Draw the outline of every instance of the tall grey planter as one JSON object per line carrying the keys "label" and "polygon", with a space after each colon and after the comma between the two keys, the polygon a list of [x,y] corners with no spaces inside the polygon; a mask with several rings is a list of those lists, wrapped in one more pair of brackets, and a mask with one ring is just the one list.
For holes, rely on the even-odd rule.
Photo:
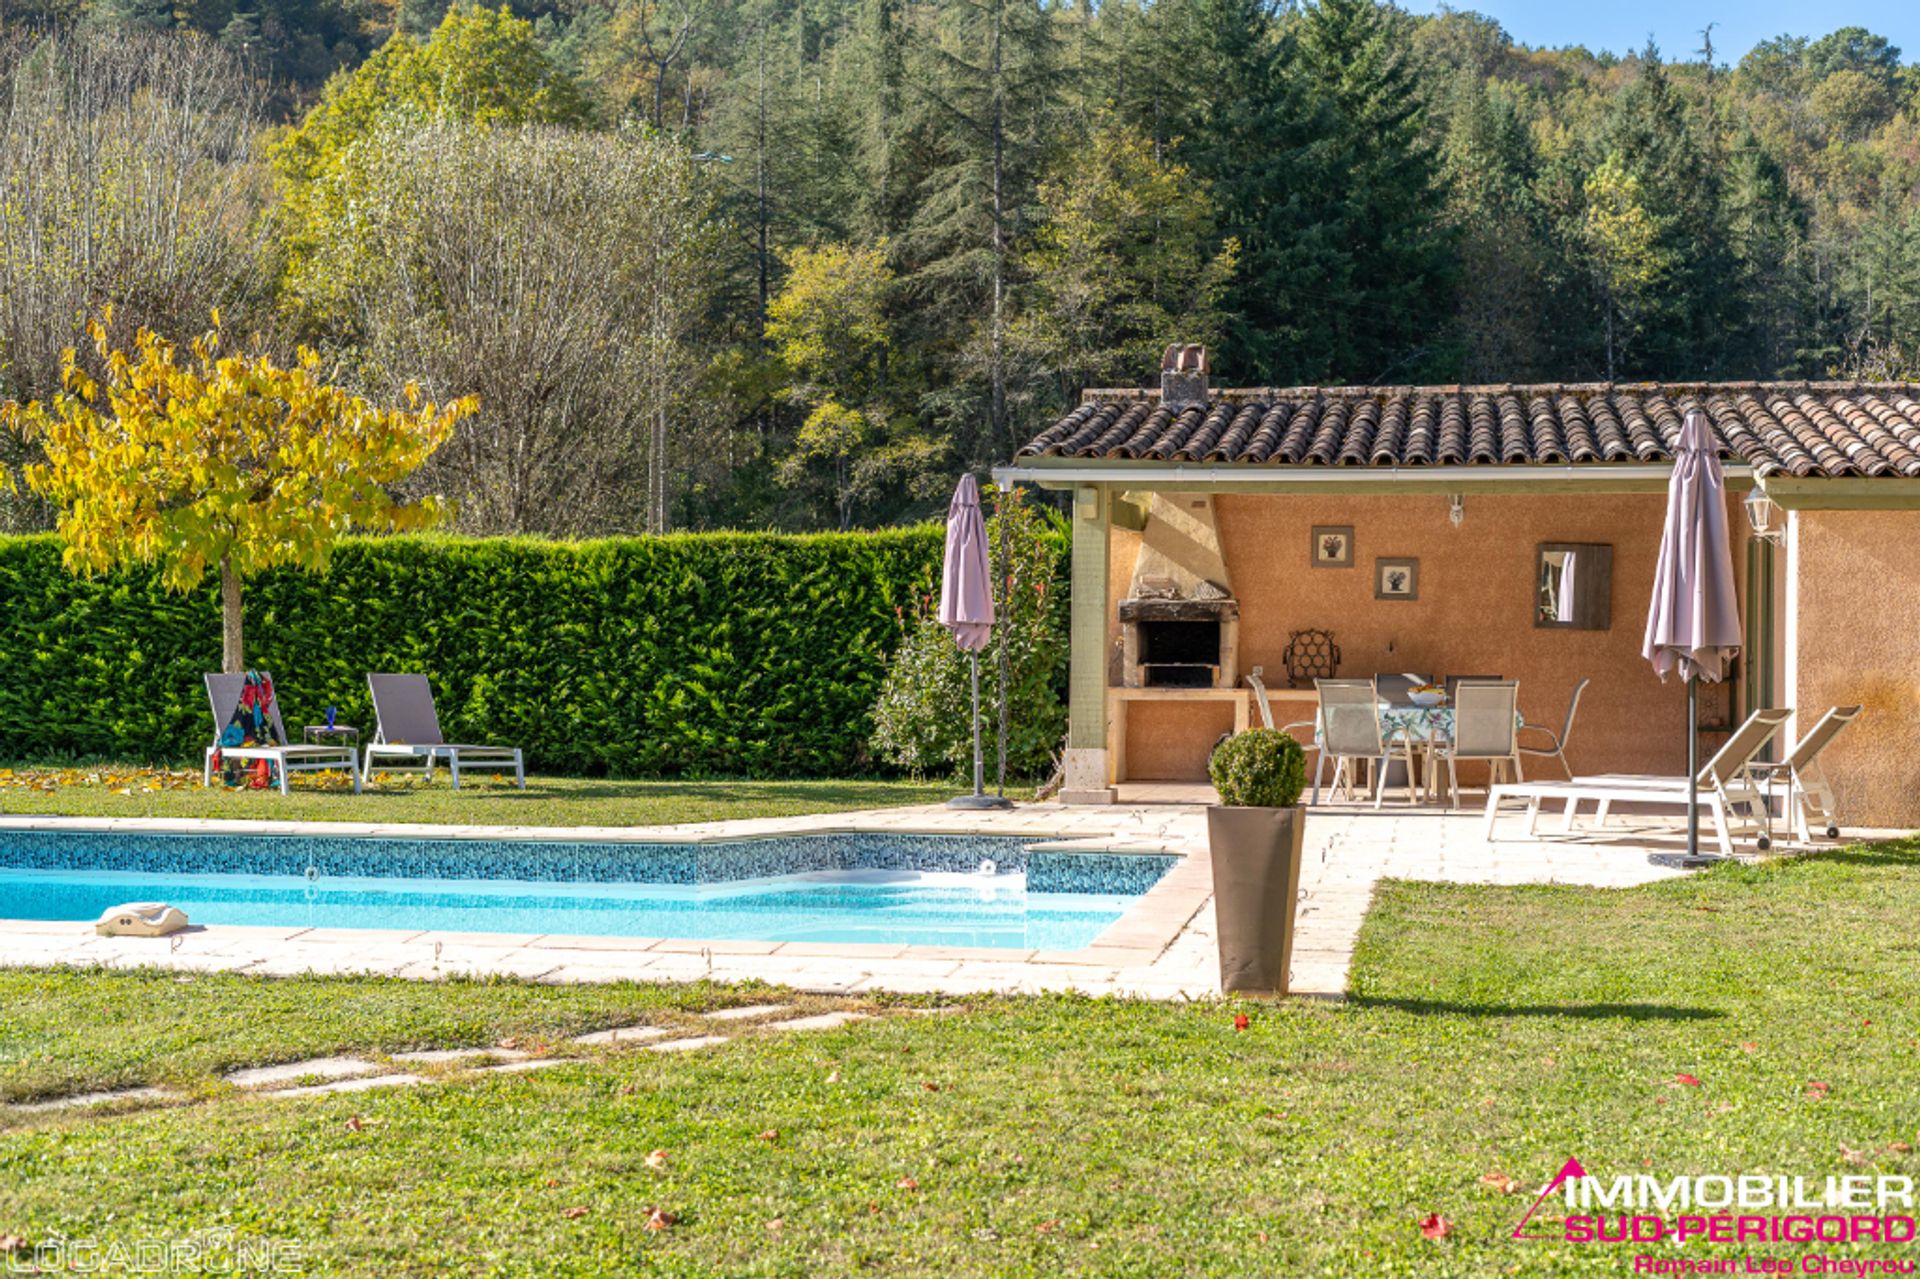
{"label": "tall grey planter", "polygon": [[1209,842],[1221,984],[1222,990],[1287,994],[1300,882],[1305,808],[1212,807],[1208,811]]}

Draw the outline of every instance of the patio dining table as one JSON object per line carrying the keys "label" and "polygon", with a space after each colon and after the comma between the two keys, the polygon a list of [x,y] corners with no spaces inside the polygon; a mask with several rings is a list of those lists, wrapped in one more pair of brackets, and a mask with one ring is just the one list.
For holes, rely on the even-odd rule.
{"label": "patio dining table", "polygon": [[[1426,788],[1429,794],[1437,798],[1442,793],[1434,782],[1431,748],[1453,741],[1455,718],[1454,709],[1446,705],[1425,706],[1381,700],[1376,703],[1381,721],[1383,741],[1392,742],[1404,739],[1430,748],[1427,758],[1429,781]],[[1314,744],[1320,746],[1323,731],[1320,711],[1316,708],[1314,723]],[[1322,761],[1316,765],[1313,791],[1317,801],[1325,761],[1322,755]],[[1514,716],[1516,729],[1526,727],[1524,718],[1517,709]],[[1388,769],[1398,768],[1399,764],[1382,761]]]}
{"label": "patio dining table", "polygon": [[[1384,737],[1390,741],[1405,737],[1414,741],[1443,742],[1452,741],[1454,730],[1454,709],[1446,704],[1428,707],[1411,704],[1380,701],[1378,707]],[[1316,709],[1314,735],[1317,743],[1322,735],[1320,716]],[[1524,717],[1516,710],[1515,717],[1516,729],[1525,727]]]}

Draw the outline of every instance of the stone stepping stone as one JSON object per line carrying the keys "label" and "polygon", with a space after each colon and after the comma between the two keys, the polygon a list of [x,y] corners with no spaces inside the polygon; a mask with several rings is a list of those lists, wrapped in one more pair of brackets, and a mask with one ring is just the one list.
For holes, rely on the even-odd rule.
{"label": "stone stepping stone", "polygon": [[647,1050],[655,1052],[681,1052],[697,1050],[719,1045],[728,1042],[728,1037],[720,1035],[710,1035],[671,1040],[647,1045]]}
{"label": "stone stepping stone", "polygon": [[839,1028],[852,1023],[872,1019],[866,1014],[842,1011],[836,1011],[763,1024],[755,1029],[782,1031],[807,1031]]}
{"label": "stone stepping stone", "polygon": [[392,1060],[409,1064],[430,1065],[454,1063],[487,1058],[493,1058],[507,1062],[525,1060],[530,1054],[519,1050],[494,1048],[465,1048],[461,1049],[421,1050],[392,1054]]}
{"label": "stone stepping stone", "polygon": [[645,1025],[637,1025],[593,1032],[573,1037],[571,1043],[588,1046],[615,1046],[634,1043],[642,1043],[666,1036],[671,1032],[664,1028]]}
{"label": "stone stepping stone", "polygon": [[540,1070],[556,1066],[575,1063],[578,1059],[559,1057],[548,1057],[544,1058],[532,1058],[484,1068],[485,1073],[521,1073]]}
{"label": "stone stepping stone", "polygon": [[758,1004],[739,1007],[727,1008],[701,1013],[702,1018],[712,1021],[739,1021],[789,1011],[790,1006],[778,1004]]}
{"label": "stone stepping stone", "polygon": [[137,1087],[128,1089],[91,1092],[42,1101],[12,1104],[12,1109],[24,1113],[46,1113],[128,1101],[160,1101],[178,1098],[180,1094],[159,1087]]}
{"label": "stone stepping stone", "polygon": [[277,1099],[283,1099],[369,1091],[389,1088],[414,1086],[428,1082],[426,1077],[409,1073],[400,1073],[349,1078],[321,1084],[272,1090],[262,1094]]}
{"label": "stone stepping stone", "polygon": [[332,1080],[379,1073],[383,1068],[376,1063],[355,1057],[333,1056],[236,1071],[225,1076],[225,1082],[242,1089],[260,1089],[292,1084],[304,1078],[317,1077],[322,1080]]}

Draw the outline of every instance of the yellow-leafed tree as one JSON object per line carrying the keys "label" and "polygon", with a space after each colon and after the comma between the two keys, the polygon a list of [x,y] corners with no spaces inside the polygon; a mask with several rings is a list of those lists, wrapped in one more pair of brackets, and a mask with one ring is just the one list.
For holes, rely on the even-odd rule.
{"label": "yellow-leafed tree", "polygon": [[88,324],[105,376],[91,377],[69,349],[63,361],[63,393],[46,403],[7,403],[0,412],[46,459],[21,468],[28,487],[55,506],[64,562],[73,572],[90,574],[133,563],[156,564],[169,588],[189,591],[215,569],[221,582],[224,670],[244,670],[242,582],[257,573],[286,564],[323,572],[334,542],[352,530],[399,531],[431,527],[445,514],[438,498],[401,501],[389,492],[448,440],[458,420],[477,407],[470,398],[436,406],[408,386],[406,408],[376,406],[321,379],[316,355],[303,348],[290,368],[263,354],[222,354],[218,312],[212,329],[193,340],[186,351],[142,328],[130,352],[112,348],[104,322]]}

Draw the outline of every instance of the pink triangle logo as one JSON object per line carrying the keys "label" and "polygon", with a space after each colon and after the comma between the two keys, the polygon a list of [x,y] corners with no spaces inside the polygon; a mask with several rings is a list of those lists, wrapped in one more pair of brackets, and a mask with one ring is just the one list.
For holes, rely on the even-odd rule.
{"label": "pink triangle logo", "polygon": [[1549,1234],[1526,1234],[1526,1228],[1542,1204],[1551,1196],[1570,1178],[1581,1178],[1587,1175],[1585,1169],[1577,1158],[1569,1158],[1549,1184],[1541,1192],[1514,1231],[1512,1237],[1516,1239],[1551,1239],[1557,1237]]}

